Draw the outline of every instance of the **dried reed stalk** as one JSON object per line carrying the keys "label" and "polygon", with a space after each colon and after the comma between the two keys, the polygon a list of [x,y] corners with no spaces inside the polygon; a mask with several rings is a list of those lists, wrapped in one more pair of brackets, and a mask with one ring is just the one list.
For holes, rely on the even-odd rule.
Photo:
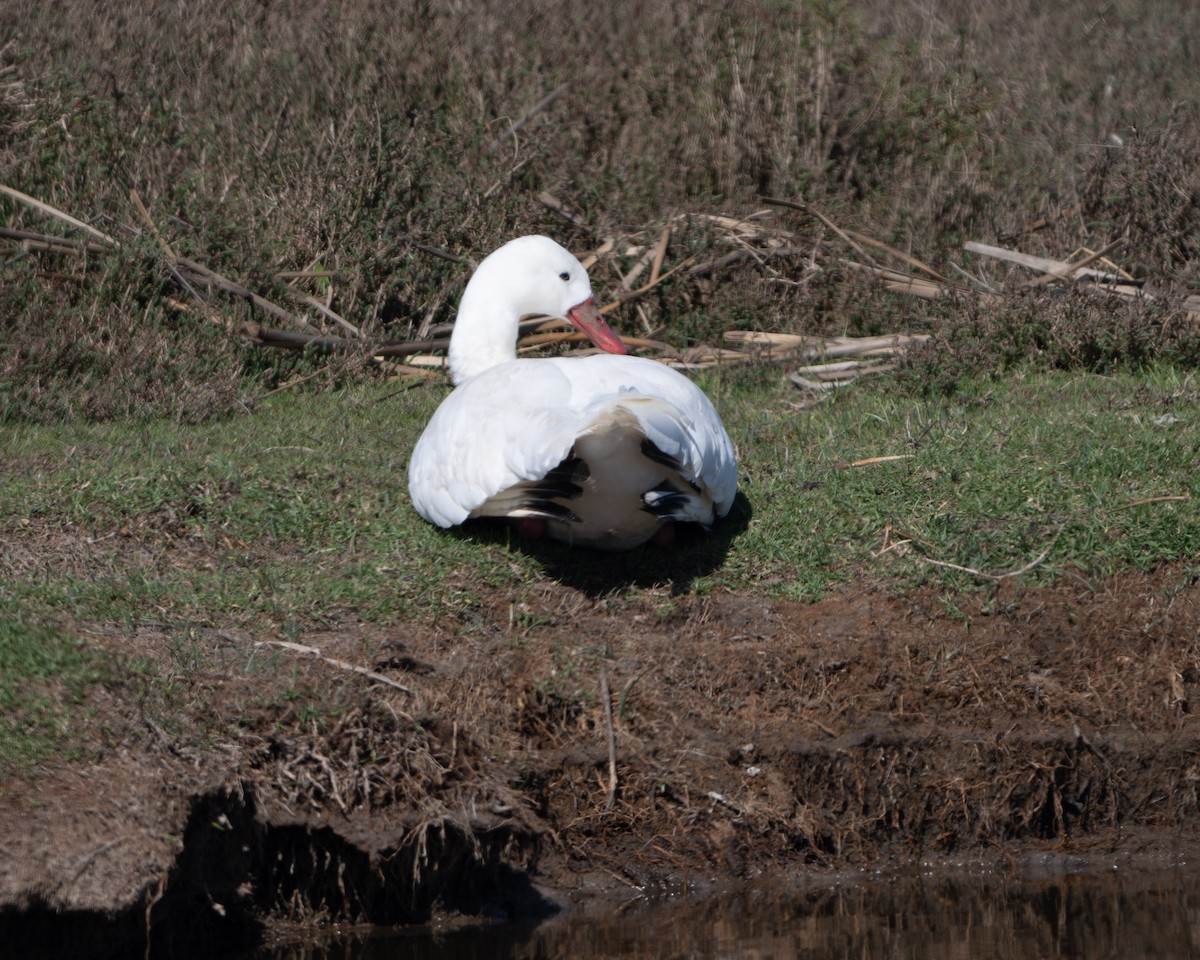
{"label": "dried reed stalk", "polygon": [[50,205],[5,185],[0,184],[0,192],[42,213],[60,220],[75,228],[83,231],[110,247],[120,247],[118,241],[101,231]]}
{"label": "dried reed stalk", "polygon": [[494,154],[505,141],[514,137],[519,130],[538,114],[553,104],[569,88],[569,82],[564,82],[527,108],[517,120],[511,123],[507,130],[488,144],[485,153]]}

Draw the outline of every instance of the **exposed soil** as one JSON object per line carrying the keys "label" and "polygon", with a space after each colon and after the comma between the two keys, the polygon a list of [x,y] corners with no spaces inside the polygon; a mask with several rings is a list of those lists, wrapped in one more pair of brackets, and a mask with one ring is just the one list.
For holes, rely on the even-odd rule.
{"label": "exposed soil", "polygon": [[[411,695],[335,665],[223,631],[158,624],[92,626],[94,643],[130,659],[145,657],[174,678],[167,688],[123,678],[94,688],[83,758],[0,786],[0,938],[42,950],[89,944],[95,955],[116,955],[151,940],[165,952],[254,941],[297,922],[416,922],[444,912],[501,917],[547,913],[570,901],[671,887],[943,858],[1136,860],[1195,848],[1200,744],[1192,710],[1200,697],[1200,594],[1193,569],[1166,567],[1093,585],[1072,576],[1050,589],[1008,582],[951,600],[930,591],[900,595],[867,584],[807,606],[751,594],[595,596],[547,580],[515,594],[495,592],[434,626],[315,625],[296,640],[412,688]],[[179,668],[180,644],[198,657],[189,671]],[[615,784],[610,773],[609,730],[615,747]]]}

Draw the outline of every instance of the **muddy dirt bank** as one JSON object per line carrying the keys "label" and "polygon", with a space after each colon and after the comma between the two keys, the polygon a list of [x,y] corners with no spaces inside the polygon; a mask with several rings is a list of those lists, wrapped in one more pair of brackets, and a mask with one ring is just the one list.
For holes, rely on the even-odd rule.
{"label": "muddy dirt bank", "polygon": [[[899,596],[877,586],[857,586],[813,605],[748,595],[594,597],[551,582],[475,598],[456,617],[431,625],[316,624],[292,639],[409,687],[411,694],[293,650],[256,646],[234,628],[154,623],[88,626],[91,642],[122,657],[174,667],[171,690],[120,677],[92,692],[79,758],[0,783],[0,939],[44,951],[69,945],[73,955],[114,956],[151,941],[157,951],[183,953],[198,944],[247,945],[297,923],[406,923],[451,913],[490,917],[543,915],[586,897],[629,897],[654,889],[923,860],[985,859],[1018,864],[1140,859],[1195,850],[1200,766],[1200,591],[1189,568],[1169,567],[1094,584],[1070,577],[1055,587],[1033,589],[1012,583],[951,599],[931,591]],[[181,635],[202,652],[188,672],[177,670]]]}

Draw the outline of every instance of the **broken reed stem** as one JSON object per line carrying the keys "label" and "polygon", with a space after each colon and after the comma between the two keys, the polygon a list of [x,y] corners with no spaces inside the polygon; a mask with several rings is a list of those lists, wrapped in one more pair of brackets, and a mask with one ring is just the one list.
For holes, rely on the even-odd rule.
{"label": "broken reed stem", "polygon": [[1077,262],[1066,264],[1066,269],[1048,272],[1022,284],[1021,288],[1028,289],[1058,280],[1072,280],[1076,271],[1087,267],[1092,263],[1102,258],[1125,242],[1125,237],[1119,237],[1099,250]]}
{"label": "broken reed stem", "polygon": [[150,230],[155,239],[169,259],[173,262],[177,259],[176,255],[164,238],[160,234],[156,225],[150,216],[139,195],[136,190],[130,190],[131,200]]}
{"label": "broken reed stem", "polygon": [[779,198],[762,197],[763,202],[810,214],[835,233],[873,266],[878,266],[868,252],[825,215],[811,205]]}
{"label": "broken reed stem", "polygon": [[367,350],[373,358],[403,357],[438,350],[448,349],[450,339],[444,338],[372,345],[351,339],[292,331],[252,324],[242,324],[238,330],[260,345],[287,350],[311,350],[323,353],[346,351]]}
{"label": "broken reed stem", "polygon": [[492,155],[505,141],[515,136],[518,131],[534,117],[554,103],[569,88],[569,82],[564,82],[533,104],[515,121],[510,125],[506,132],[492,140],[486,148],[485,152]]}
{"label": "broken reed stem", "polygon": [[267,313],[285,320],[315,334],[315,328],[304,319],[295,315],[238,283],[230,280],[213,270],[197,262],[185,257],[177,257],[174,264],[183,271],[193,275],[193,279],[210,284],[227,293],[248,301],[254,306]]}
{"label": "broken reed stem", "polygon": [[326,371],[323,369],[319,369],[306,375],[297,378],[264,393],[256,399],[263,400],[301,385],[312,380]]}
{"label": "broken reed stem", "polygon": [[691,268],[687,273],[687,277],[694,278],[705,276],[747,259],[752,259],[749,251],[745,249],[739,249],[723,256],[699,264]]}
{"label": "broken reed stem", "polygon": [[[845,258],[837,258],[839,263],[853,270],[866,273],[881,280],[886,288],[893,291],[913,295],[925,299],[934,299],[946,296],[953,290],[963,288],[958,284],[943,285],[931,280],[917,277],[913,277],[873,265],[861,264]],[[987,295],[979,294],[982,298]]]}
{"label": "broken reed stem", "polygon": [[632,285],[651,264],[656,251],[654,247],[646,247],[639,259],[629,271],[623,274],[617,269],[620,280],[620,290],[624,292],[633,289]]}
{"label": "broken reed stem", "polygon": [[1026,268],[1056,274],[1069,270],[1066,279],[1076,279],[1089,278],[1103,283],[1136,282],[1126,281],[1117,274],[1093,270],[1079,265],[1024,253],[974,241],[968,241],[962,246],[966,252],[1017,264]]}
{"label": "broken reed stem", "polygon": [[568,208],[565,204],[552,194],[547,191],[543,191],[538,196],[538,201],[576,226],[594,233],[592,229],[581,216]]}
{"label": "broken reed stem", "polygon": [[319,312],[327,319],[340,326],[355,339],[360,339],[362,335],[360,329],[343,318],[320,301],[289,286],[289,292],[301,302]]}
{"label": "broken reed stem", "polygon": [[205,302],[203,297],[199,293],[179,271],[176,266],[178,257],[160,233],[136,190],[130,190],[132,202],[165,255],[167,268],[175,281],[189,294],[196,300],[200,302]]}
{"label": "broken reed stem", "polygon": [[950,267],[970,285],[977,290],[995,296],[999,296],[1000,292],[990,285],[981,279],[968,272],[954,262],[950,262]]}
{"label": "broken reed stem", "polygon": [[0,185],[0,192],[24,204],[45,214],[58,219],[89,234],[111,248],[121,246],[115,239],[90,225],[79,220],[52,206],[5,185]]}
{"label": "broken reed stem", "polygon": [[460,265],[469,264],[466,260],[441,249],[424,243],[419,242],[410,236],[403,236],[399,238],[415,248],[421,251],[443,260]]}
{"label": "broken reed stem", "polygon": [[630,291],[622,291],[617,299],[607,304],[598,311],[602,314],[610,312],[622,304],[630,302],[644,296],[662,283],[671,276],[690,264],[695,260],[695,256],[691,256],[673,267],[665,273],[656,276],[644,286]]}
{"label": "broken reed stem", "polygon": [[600,245],[585,255],[580,258],[580,262],[584,269],[590,271],[600,258],[613,251],[615,247],[615,240],[610,237],[604,239]]}
{"label": "broken reed stem", "polygon": [[[413,690],[387,677],[363,667],[330,657],[326,656],[317,648],[286,641],[273,640],[253,641],[255,646],[270,645],[314,658],[342,670],[353,672],[390,687],[411,696],[415,694]],[[221,631],[220,636],[238,642],[239,638]]]}
{"label": "broken reed stem", "polygon": [[104,245],[90,241],[77,241],[59,237],[4,227],[0,227],[0,239],[12,240],[30,249],[37,249],[67,253],[97,253],[106,252],[112,249]]}
{"label": "broken reed stem", "polygon": [[870,247],[884,251],[926,274],[941,283],[949,284],[951,281],[922,261],[885,243],[855,231],[847,229],[845,233],[859,242]]}
{"label": "broken reed stem", "polygon": [[[161,234],[136,190],[130,190],[130,200],[166,257],[168,268],[178,283],[197,300],[203,301],[185,274],[191,274],[191,280],[206,282],[225,292],[246,300],[263,311],[314,332],[314,328],[303,317],[299,317],[198,262],[177,255]],[[108,249],[119,247],[118,241],[93,227],[43,202],[0,183],[0,192],[43,213],[56,218],[101,240]],[[4,230],[0,236],[23,241],[33,240],[54,248],[91,252],[99,250],[92,244],[78,244],[62,239],[29,235],[22,231]],[[361,336],[360,330],[317,300],[297,292],[297,297],[355,337]]]}
{"label": "broken reed stem", "polygon": [[1043,562],[1048,556],[1054,544],[1053,543],[1033,560],[1017,569],[997,574],[979,570],[974,568],[924,557],[918,558],[925,563],[962,572],[987,580],[997,581],[1018,576],[1028,572]]}
{"label": "broken reed stem", "polygon": [[1116,508],[1119,509],[1125,509],[1138,506],[1156,503],[1186,501],[1190,499],[1190,495],[1184,494],[1182,495],[1165,495],[1135,499]]}
{"label": "broken reed stem", "polygon": [[855,468],[911,458],[916,455],[910,454],[900,454],[898,455],[889,455],[866,458],[843,464],[838,464],[836,468],[840,469]]}
{"label": "broken reed stem", "polygon": [[662,229],[652,265],[649,284],[652,288],[658,281],[672,231],[672,224],[668,223]]}
{"label": "broken reed stem", "polygon": [[[534,333],[521,338],[517,345],[519,350],[523,350],[560,343],[585,343],[590,342],[585,334],[573,331]],[[627,346],[637,347],[647,349],[666,349],[666,345],[660,341],[622,335],[618,335],[620,340]]]}
{"label": "broken reed stem", "polygon": [[605,809],[610,811],[614,804],[618,785],[615,732],[613,723],[611,697],[606,671],[602,666],[600,673],[600,686],[606,724],[608,755],[609,781]]}

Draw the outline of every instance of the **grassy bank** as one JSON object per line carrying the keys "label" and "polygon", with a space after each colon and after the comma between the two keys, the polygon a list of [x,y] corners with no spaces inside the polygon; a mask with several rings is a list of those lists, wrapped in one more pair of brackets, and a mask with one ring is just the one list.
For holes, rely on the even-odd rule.
{"label": "grassy bank", "polygon": [[[1019,570],[1025,582],[1051,582],[1068,573],[1086,587],[1113,573],[1200,556],[1198,389],[1193,380],[1172,366],[1110,376],[1020,370],[952,398],[919,399],[860,383],[802,411],[774,370],[725,374],[708,382],[740,452],[742,500],[714,536],[690,539],[681,552],[648,548],[615,557],[510,541],[506,532],[481,527],[462,536],[439,531],[418,519],[407,500],[405,466],[410,448],[444,389],[437,385],[401,392],[375,385],[276,399],[256,413],[189,426],[166,420],[10,428],[0,505],[5,546],[3,616],[38,646],[52,625],[67,632],[150,622],[172,625],[202,663],[214,654],[188,631],[227,628],[301,641],[312,632],[359,621],[375,625],[457,623],[465,640],[484,625],[474,612],[501,593],[516,607],[555,580],[621,604],[688,593],[747,592],[815,600],[848,581],[884,583],[899,590],[933,582],[948,592],[987,586]],[[10,666],[16,675],[32,674],[28,697],[41,698],[41,677],[56,671],[29,660]]]}
{"label": "grassy bank", "polygon": [[[188,621],[214,610],[251,619],[361,613],[373,620],[441,615],[458,605],[457,591],[475,582],[519,588],[549,561],[595,570],[593,587],[672,582],[676,559],[649,548],[624,556],[582,555],[548,544],[529,549],[482,525],[463,536],[440,531],[417,518],[406,497],[406,456],[444,388],[394,394],[385,387],[369,387],[278,401],[288,416],[253,415],[190,427],[159,421],[14,429],[1,504],[14,551],[8,561],[15,592],[47,613],[63,607],[89,619],[131,619],[145,603]],[[742,501],[727,524],[736,533],[688,541],[696,556],[720,548],[724,561],[681,588],[718,589],[766,588],[782,596],[815,597],[857,574],[906,582],[957,575],[923,561],[951,561],[983,571],[1003,571],[1045,553],[1034,576],[1057,576],[1069,564],[1092,576],[1189,556],[1198,548],[1195,465],[1200,449],[1196,385],[1179,370],[1166,366],[1135,375],[1100,376],[1020,371],[953,400],[918,400],[862,386],[847,388],[813,409],[797,411],[788,388],[764,374],[727,376],[715,392],[740,454]]]}

